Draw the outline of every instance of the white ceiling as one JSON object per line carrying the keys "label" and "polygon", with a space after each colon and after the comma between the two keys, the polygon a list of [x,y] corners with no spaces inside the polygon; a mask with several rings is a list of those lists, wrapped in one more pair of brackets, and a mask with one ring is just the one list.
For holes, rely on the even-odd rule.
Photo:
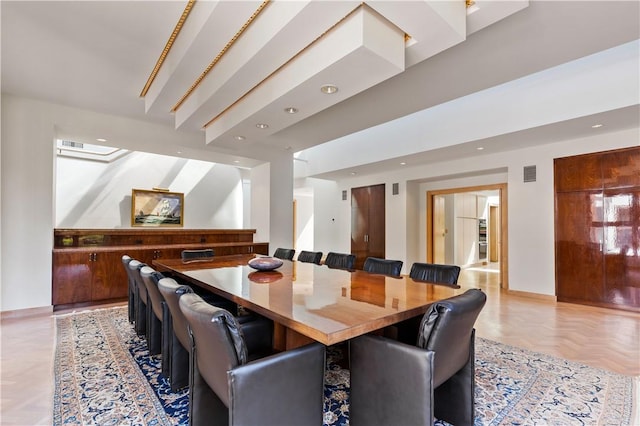
{"label": "white ceiling", "polygon": [[[534,107],[542,101],[535,96],[562,80],[562,87],[572,86],[563,99],[593,92],[588,78],[567,79],[566,68],[558,66],[595,54],[606,59],[606,50],[634,41],[624,52],[631,52],[631,64],[639,74],[640,3],[636,1],[537,1],[527,2],[477,0],[478,11],[468,16],[465,32],[458,41],[460,29],[450,30],[460,17],[458,7],[449,20],[437,21],[451,11],[434,13],[435,20],[427,22],[414,18],[428,15],[423,1],[392,2],[374,1],[366,3],[416,38],[406,48],[404,69],[390,77],[388,73],[372,86],[323,110],[309,110],[299,116],[303,119],[273,126],[268,136],[254,135],[239,143],[230,140],[240,127],[225,130],[227,139],[206,136],[202,126],[215,115],[210,110],[222,92],[199,93],[188,101],[195,105],[188,114],[167,111],[225,44],[259,2],[241,1],[227,2],[197,1],[152,90],[154,100],[140,98],[140,93],[187,1],[1,1],[2,33],[2,92],[30,97],[69,106],[171,126],[194,137],[188,139],[191,156],[212,161],[226,161],[237,156],[250,166],[267,160],[272,150],[297,151],[313,147],[319,156],[346,141],[357,145],[358,135],[365,135],[380,152],[392,152],[398,140],[376,139],[372,126],[378,134],[382,123],[406,135],[418,131],[422,122],[447,107],[452,112],[439,124],[453,135],[469,117],[459,116],[466,111],[482,110],[483,105],[501,105],[504,87],[526,93],[526,103]],[[360,175],[396,167],[407,158],[414,164],[476,154],[477,143],[497,151],[585,136],[596,121],[604,124],[604,132],[640,126],[638,86],[625,79],[608,83],[606,95],[596,94],[582,103],[599,102],[591,108],[573,108],[569,101],[564,108],[575,112],[550,114],[535,121],[510,116],[511,127],[497,125],[432,145],[417,140],[405,142],[406,146],[381,158],[363,156],[337,166],[318,167],[313,175],[337,179],[356,169]],[[285,61],[327,25],[361,2],[313,2],[307,12],[286,23],[269,40],[247,34],[236,53],[237,69],[221,70],[201,86],[225,86],[231,100],[265,77],[279,61]],[[628,78],[629,61],[620,60],[612,65],[594,60],[577,61],[571,70],[578,78],[597,62],[604,72],[617,72],[608,68],[625,66]],[[435,43],[423,43],[424,28],[442,27]],[[277,20],[285,15],[275,4],[267,7],[262,17]],[[155,153],[178,155],[170,142],[156,145]],[[243,117],[235,121],[252,126],[255,118],[249,104]],[[371,65],[365,76],[370,79],[380,67]],[[261,50],[249,42],[271,45],[270,50]],[[484,110],[487,121],[503,118]],[[255,27],[275,28],[255,20]],[[331,82],[331,74],[324,74],[321,81]],[[544,71],[544,83],[534,79]],[[302,2],[285,2],[302,9]],[[338,68],[335,81],[346,73]],[[451,2],[439,1],[435,9]]]}

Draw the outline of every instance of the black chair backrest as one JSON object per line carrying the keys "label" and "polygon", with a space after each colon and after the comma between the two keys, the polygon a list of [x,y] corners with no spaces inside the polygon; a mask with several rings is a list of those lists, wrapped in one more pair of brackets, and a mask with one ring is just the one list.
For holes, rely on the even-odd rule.
{"label": "black chair backrest", "polygon": [[144,263],[134,259],[129,262],[128,267],[131,273],[131,277],[132,277],[135,283],[138,293],[140,299],[146,306],[147,302],[147,293],[145,285],[142,280],[140,274],[140,270],[148,264]]}
{"label": "black chair backrest", "polygon": [[183,250],[181,253],[181,257],[183,261],[211,260],[214,256],[214,249],[193,249],[191,250]]}
{"label": "black chair backrest", "polygon": [[403,261],[397,260],[383,259],[372,257],[368,257],[365,261],[363,268],[364,271],[372,273],[382,274],[390,276],[400,276],[401,271],[403,263]]}
{"label": "black chair backrest", "polygon": [[193,293],[192,288],[186,285],[179,285],[173,278],[165,277],[158,281],[158,289],[163,297],[170,311],[172,320],[174,333],[184,348],[188,351],[191,346],[191,343],[188,331],[188,324],[179,306],[179,300],[184,294]]}
{"label": "black chair backrest", "polygon": [[274,257],[279,258],[285,260],[293,260],[294,254],[295,254],[295,250],[291,249],[279,248],[277,248],[273,256]]}
{"label": "black chair backrest", "polygon": [[468,362],[471,338],[475,322],[486,301],[486,294],[478,289],[469,289],[465,293],[432,304],[423,317],[419,329],[417,346],[435,352],[434,363],[435,376],[433,382],[435,388],[458,371]]}
{"label": "black chair backrest", "polygon": [[352,254],[348,254],[332,252],[329,252],[325,260],[324,264],[330,268],[353,270],[355,264],[356,256]]}
{"label": "black chair backrest", "polygon": [[439,264],[421,263],[417,262],[412,265],[410,276],[414,280],[445,284],[456,286],[460,272],[460,267],[456,265],[447,265]]}
{"label": "black chair backrest", "polygon": [[122,261],[123,266],[127,274],[129,284],[135,288],[135,281],[134,277],[133,272],[129,267],[130,262],[134,260],[134,259],[127,255],[123,255],[121,259]]}
{"label": "black chair backrest", "polygon": [[163,274],[148,266],[146,266],[140,269],[140,274],[147,291],[148,299],[150,299],[152,308],[157,318],[162,321],[163,317],[162,306],[164,299],[158,288],[158,283],[164,276]]}
{"label": "black chair backrest", "polygon": [[306,251],[302,250],[299,254],[297,258],[298,261],[302,262],[320,264],[322,257],[323,253],[319,251],[317,252]]}
{"label": "black chair backrest", "polygon": [[180,308],[189,325],[190,332],[195,346],[197,367],[203,378],[220,399],[229,407],[229,395],[227,371],[246,363],[248,355],[246,345],[242,336],[238,322],[228,311],[208,304],[198,295],[193,292],[182,296],[179,301]]}

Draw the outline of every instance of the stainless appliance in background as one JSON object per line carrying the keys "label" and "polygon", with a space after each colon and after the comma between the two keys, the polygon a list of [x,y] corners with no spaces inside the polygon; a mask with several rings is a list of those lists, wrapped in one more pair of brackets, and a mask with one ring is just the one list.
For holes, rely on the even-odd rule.
{"label": "stainless appliance in background", "polygon": [[484,262],[488,261],[487,260],[487,223],[486,219],[478,219],[478,242],[479,246],[478,251],[478,257],[479,261]]}

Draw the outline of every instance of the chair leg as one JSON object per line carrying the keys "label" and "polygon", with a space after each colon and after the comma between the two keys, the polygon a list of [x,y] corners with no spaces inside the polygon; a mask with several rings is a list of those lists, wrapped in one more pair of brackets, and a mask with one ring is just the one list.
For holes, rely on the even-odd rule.
{"label": "chair leg", "polygon": [[137,335],[141,337],[146,337],[147,323],[147,307],[145,303],[143,303],[138,294],[136,297],[136,311],[135,330]]}
{"label": "chair leg", "polygon": [[171,348],[171,361],[169,379],[172,391],[177,391],[189,385],[189,353],[182,345],[175,334],[176,333],[172,333]]}
{"label": "chair leg", "polygon": [[435,389],[434,393],[435,417],[457,426],[473,426],[474,422],[474,412],[475,372],[475,329],[471,336],[469,359],[466,365],[448,380]]}
{"label": "chair leg", "polygon": [[170,370],[172,350],[171,346],[173,330],[172,319],[171,314],[167,305],[163,300],[162,305],[163,320],[162,321],[162,347],[161,354],[162,352],[161,364],[161,373],[165,378],[170,379]]}
{"label": "chair leg", "polygon": [[129,281],[128,286],[128,317],[129,323],[133,324],[135,321],[135,300],[134,289],[132,285],[131,281]]}
{"label": "chair leg", "polygon": [[148,314],[147,322],[148,326],[147,341],[149,352],[150,355],[157,355],[161,353],[162,347],[162,322],[157,317],[150,304],[147,308]]}

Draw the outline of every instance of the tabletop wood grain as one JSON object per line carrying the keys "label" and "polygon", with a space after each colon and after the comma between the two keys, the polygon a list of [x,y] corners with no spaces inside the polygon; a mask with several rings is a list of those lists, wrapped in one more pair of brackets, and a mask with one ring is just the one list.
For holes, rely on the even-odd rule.
{"label": "tabletop wood grain", "polygon": [[335,344],[372,331],[378,330],[408,318],[423,314],[431,303],[462,293],[466,290],[435,284],[415,281],[405,275],[398,278],[364,272],[333,269],[321,265],[285,260],[282,266],[272,272],[258,272],[247,265],[247,261],[256,255],[239,255],[235,256],[222,256],[211,261],[183,263],[180,259],[160,259],[153,262],[154,266],[161,271],[169,271],[192,284],[206,288],[264,316],[294,331],[326,345]]}

